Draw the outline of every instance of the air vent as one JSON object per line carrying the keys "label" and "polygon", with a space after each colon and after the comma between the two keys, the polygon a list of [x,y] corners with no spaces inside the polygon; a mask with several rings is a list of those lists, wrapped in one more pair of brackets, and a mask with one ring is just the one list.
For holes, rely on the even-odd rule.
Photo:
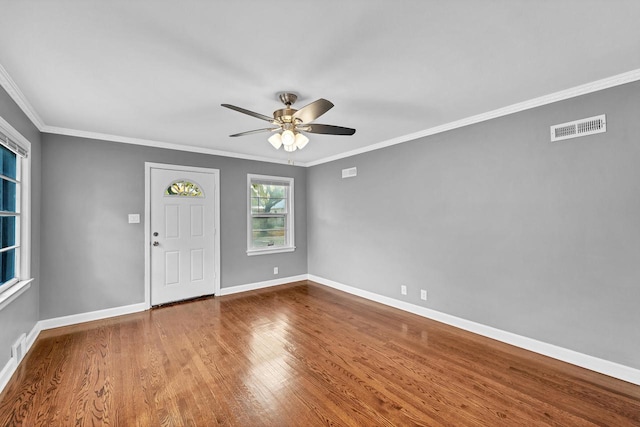
{"label": "air vent", "polygon": [[342,177],[343,179],[346,178],[356,177],[357,175],[357,168],[355,167],[351,167],[353,168],[343,169],[342,172]]}
{"label": "air vent", "polygon": [[551,126],[551,141],[556,141],[579,137],[593,134],[606,132],[606,116],[604,115],[597,116],[588,118]]}
{"label": "air vent", "polygon": [[27,334],[23,333],[16,342],[12,345],[11,354],[17,363],[21,361],[24,356],[26,352],[26,335]]}

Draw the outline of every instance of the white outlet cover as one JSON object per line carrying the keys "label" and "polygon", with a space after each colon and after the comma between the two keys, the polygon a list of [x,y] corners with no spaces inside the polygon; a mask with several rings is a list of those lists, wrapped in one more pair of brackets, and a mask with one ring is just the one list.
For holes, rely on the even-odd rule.
{"label": "white outlet cover", "polygon": [[136,223],[140,223],[140,214],[128,214],[128,222],[131,224]]}

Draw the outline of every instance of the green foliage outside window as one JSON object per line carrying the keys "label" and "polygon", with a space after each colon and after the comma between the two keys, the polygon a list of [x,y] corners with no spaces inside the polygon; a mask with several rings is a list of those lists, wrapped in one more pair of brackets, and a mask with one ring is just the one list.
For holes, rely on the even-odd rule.
{"label": "green foliage outside window", "polygon": [[251,186],[252,244],[253,248],[264,247],[276,247],[286,245],[286,220],[285,216],[287,212],[287,196],[288,186],[280,185],[257,183],[253,183]]}
{"label": "green foliage outside window", "polygon": [[252,191],[251,202],[252,214],[263,213],[286,213],[286,187],[281,185],[276,185],[260,184],[254,183],[251,187]]}

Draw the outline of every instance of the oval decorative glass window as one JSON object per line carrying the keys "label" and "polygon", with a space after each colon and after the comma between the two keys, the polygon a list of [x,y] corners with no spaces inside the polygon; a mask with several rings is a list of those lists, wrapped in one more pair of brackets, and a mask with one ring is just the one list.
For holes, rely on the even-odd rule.
{"label": "oval decorative glass window", "polygon": [[174,181],[165,191],[164,194],[168,196],[177,196],[200,197],[204,197],[202,191],[198,185],[192,182],[184,180]]}

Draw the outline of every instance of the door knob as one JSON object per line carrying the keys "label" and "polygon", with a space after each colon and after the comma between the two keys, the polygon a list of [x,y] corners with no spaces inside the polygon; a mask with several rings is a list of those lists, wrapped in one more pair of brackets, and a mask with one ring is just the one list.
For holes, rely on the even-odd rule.
{"label": "door knob", "polygon": [[159,242],[158,241],[154,241],[153,244],[153,246],[159,246]]}

